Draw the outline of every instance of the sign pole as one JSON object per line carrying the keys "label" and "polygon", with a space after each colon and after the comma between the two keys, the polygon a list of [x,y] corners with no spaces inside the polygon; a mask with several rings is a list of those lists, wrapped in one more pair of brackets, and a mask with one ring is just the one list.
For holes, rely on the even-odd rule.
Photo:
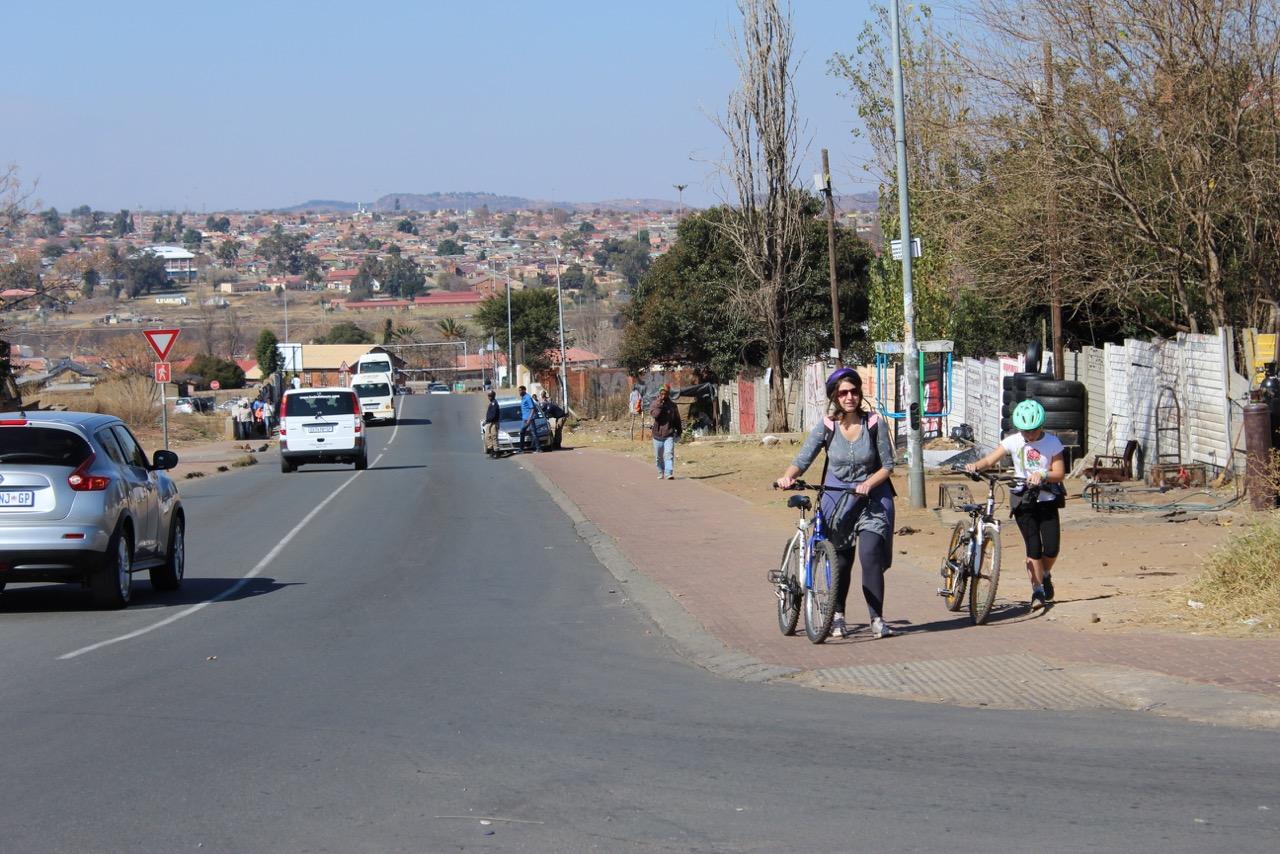
{"label": "sign pole", "polygon": [[169,435],[167,419],[167,383],[160,383],[161,397],[162,420],[163,442],[165,451],[169,449]]}
{"label": "sign pole", "polygon": [[[144,330],[144,336],[162,364],[166,359],[180,333],[180,329]],[[157,365],[155,378],[160,386],[161,394],[162,422],[163,439],[165,451],[169,449],[169,435],[167,419],[167,382],[171,380],[171,369],[166,365],[163,370]]]}

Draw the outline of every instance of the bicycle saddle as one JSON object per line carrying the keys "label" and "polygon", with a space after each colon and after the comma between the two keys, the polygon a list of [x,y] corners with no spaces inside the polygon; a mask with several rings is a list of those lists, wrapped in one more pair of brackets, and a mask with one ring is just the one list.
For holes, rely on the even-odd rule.
{"label": "bicycle saddle", "polygon": [[968,513],[982,512],[985,508],[985,504],[973,503],[963,503],[957,506],[957,509],[963,512]]}
{"label": "bicycle saddle", "polygon": [[810,497],[803,495],[794,495],[788,498],[787,506],[790,508],[800,508],[804,510],[809,510],[812,505]]}

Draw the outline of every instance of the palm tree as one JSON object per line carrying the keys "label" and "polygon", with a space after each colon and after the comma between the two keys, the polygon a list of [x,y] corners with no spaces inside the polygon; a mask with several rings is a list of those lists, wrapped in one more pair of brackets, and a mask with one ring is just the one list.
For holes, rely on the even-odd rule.
{"label": "palm tree", "polygon": [[452,318],[445,318],[437,322],[437,327],[445,341],[458,341],[463,340],[467,337],[468,331],[465,325],[460,323]]}

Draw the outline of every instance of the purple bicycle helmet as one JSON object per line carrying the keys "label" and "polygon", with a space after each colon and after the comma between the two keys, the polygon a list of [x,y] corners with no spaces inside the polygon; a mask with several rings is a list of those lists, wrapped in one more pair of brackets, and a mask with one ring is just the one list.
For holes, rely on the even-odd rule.
{"label": "purple bicycle helmet", "polygon": [[843,367],[837,369],[828,376],[825,386],[827,398],[830,398],[834,393],[840,382],[844,380],[849,380],[860,390],[862,386],[860,375],[853,368]]}

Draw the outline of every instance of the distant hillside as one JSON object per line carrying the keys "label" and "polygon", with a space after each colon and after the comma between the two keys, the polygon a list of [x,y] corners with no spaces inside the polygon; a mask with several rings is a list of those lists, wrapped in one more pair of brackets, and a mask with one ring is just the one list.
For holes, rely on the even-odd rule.
{"label": "distant hillside", "polygon": [[678,206],[670,200],[652,199],[616,199],[593,202],[575,202],[540,200],[481,192],[436,192],[428,194],[408,193],[395,193],[382,196],[373,203],[372,209],[383,212],[395,212],[397,200],[401,211],[460,210],[474,210],[486,205],[491,212],[519,210],[543,210],[555,208],[578,212],[599,209],[617,211],[672,210]]}
{"label": "distant hillside", "polygon": [[[475,210],[486,204],[491,212],[522,210],[544,210],[559,208],[573,212],[586,212],[598,209],[623,212],[677,210],[678,204],[672,200],[644,198],[603,200],[594,202],[575,202],[540,200],[481,192],[436,192],[428,194],[412,193],[393,193],[382,196],[368,205],[370,210],[385,213],[393,213],[397,211]],[[320,212],[355,212],[358,208],[358,203],[336,200],[310,200],[306,202],[277,210],[287,213]]]}
{"label": "distant hillside", "polygon": [[356,203],[334,200],[310,200],[303,203],[289,207],[280,209],[281,212],[354,212],[358,207]]}

